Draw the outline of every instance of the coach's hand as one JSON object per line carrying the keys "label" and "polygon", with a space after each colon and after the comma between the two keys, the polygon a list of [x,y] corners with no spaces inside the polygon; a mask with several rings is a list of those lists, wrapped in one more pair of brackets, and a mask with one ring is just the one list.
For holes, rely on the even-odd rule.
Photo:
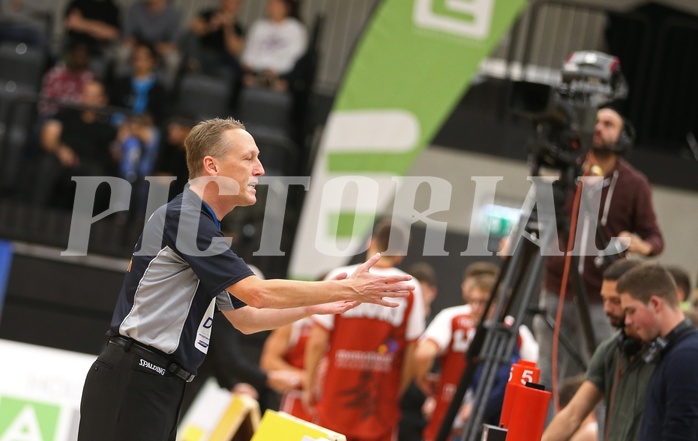
{"label": "coach's hand", "polygon": [[354,273],[346,279],[355,293],[353,300],[364,303],[372,303],[390,307],[397,307],[398,303],[388,301],[383,297],[396,298],[400,298],[407,297],[415,288],[413,283],[405,283],[413,278],[408,275],[398,275],[384,276],[370,273],[369,270],[380,260],[381,254],[377,253],[358,267]]}

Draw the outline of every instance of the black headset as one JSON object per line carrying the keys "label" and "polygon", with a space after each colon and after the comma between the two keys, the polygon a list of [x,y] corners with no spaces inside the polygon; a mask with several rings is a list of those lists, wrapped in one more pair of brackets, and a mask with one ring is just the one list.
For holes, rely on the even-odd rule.
{"label": "black headset", "polygon": [[623,330],[618,334],[618,339],[617,343],[620,350],[627,358],[631,358],[640,352],[643,348],[643,341],[627,336]]}
{"label": "black headset", "polygon": [[628,152],[632,147],[634,143],[636,135],[635,129],[631,122],[626,118],[622,117],[623,126],[618,138],[617,143],[609,148],[615,152],[620,154],[624,154]]}
{"label": "black headset", "polygon": [[658,337],[647,345],[644,347],[642,355],[643,359],[648,363],[659,361],[668,348],[686,335],[698,332],[698,330],[688,319],[684,319],[681,323],[674,328],[666,337]]}

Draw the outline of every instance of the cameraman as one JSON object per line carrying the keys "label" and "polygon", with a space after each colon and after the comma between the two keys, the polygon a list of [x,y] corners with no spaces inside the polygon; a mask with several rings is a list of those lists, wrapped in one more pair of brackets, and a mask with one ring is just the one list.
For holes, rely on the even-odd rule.
{"label": "cameraman", "polygon": [[[651,189],[647,177],[631,166],[622,156],[632,145],[634,133],[631,125],[612,106],[603,106],[598,109],[591,149],[582,163],[584,172],[604,176],[599,213],[598,226],[606,238],[619,237],[629,238],[630,242],[627,252],[648,256],[657,255],[663,251],[664,241],[657,223],[652,201]],[[589,312],[595,337],[595,346],[611,336],[612,330],[605,316],[600,291],[603,272],[607,264],[598,265],[592,252],[581,252],[578,268],[569,268],[581,274],[589,306]],[[565,262],[565,256],[547,256],[540,304],[549,317],[556,318]],[[574,347],[586,352],[584,334],[575,301],[577,294],[569,281],[566,294],[559,331],[569,339]],[[541,371],[540,382],[548,388],[552,387],[552,361],[553,333],[541,317],[536,317],[534,327],[540,348],[539,361]],[[577,364],[561,344],[558,354],[557,372],[560,380],[583,372],[584,367]],[[566,216],[571,216],[574,197],[574,188],[567,193],[564,209]],[[579,229],[589,228],[584,220],[587,216],[583,202],[579,208],[580,220],[576,237],[581,237]],[[566,250],[567,234],[560,233],[560,250]],[[582,233],[596,237],[596,231],[587,231]],[[591,353],[578,354],[588,361]],[[598,249],[605,249],[602,244],[597,243]],[[568,280],[572,281],[574,277],[570,274]]]}

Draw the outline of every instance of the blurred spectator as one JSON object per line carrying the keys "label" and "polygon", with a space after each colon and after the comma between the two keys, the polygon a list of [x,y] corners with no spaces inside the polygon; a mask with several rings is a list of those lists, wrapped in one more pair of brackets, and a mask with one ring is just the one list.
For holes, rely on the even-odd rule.
{"label": "blurred spectator", "polygon": [[145,212],[147,199],[148,189],[145,178],[153,173],[160,142],[160,135],[158,130],[154,125],[151,117],[147,114],[130,116],[119,128],[118,140],[113,151],[116,160],[119,164],[119,176],[131,183],[131,212],[138,214]]}
{"label": "blurred spectator", "polygon": [[89,69],[90,55],[88,46],[83,42],[76,42],[71,45],[64,62],[59,62],[44,75],[41,92],[41,98],[49,101],[42,101],[39,105],[39,113],[41,117],[47,117],[56,113],[58,109],[57,103],[74,103],[79,101],[84,85],[95,80],[95,74]]}
{"label": "blurred spectator", "polygon": [[698,310],[692,307],[690,307],[690,308],[684,311],[684,314],[687,319],[692,323],[694,327],[698,327]]}
{"label": "blurred spectator", "polygon": [[41,129],[41,145],[44,151],[50,155],[39,178],[43,185],[37,185],[45,193],[39,197],[48,198],[52,205],[61,208],[71,208],[73,200],[72,176],[95,176],[114,175],[115,165],[110,155],[110,145],[116,137],[116,131],[109,123],[108,117],[91,108],[99,109],[107,105],[107,99],[103,85],[95,80],[85,84],[82,91],[79,104],[89,107],[83,110],[68,109],[59,111],[53,118],[45,122]]}
{"label": "blurred spectator", "polygon": [[195,65],[190,67],[195,71],[200,71],[205,74],[214,76],[232,74],[236,81],[240,81],[242,74],[242,69],[239,59],[244,49],[244,29],[237,18],[241,4],[241,0],[220,0],[220,5],[218,9],[207,9],[194,18],[190,25],[190,34],[188,43],[189,61]]}
{"label": "blurred spectator", "polygon": [[177,179],[170,185],[168,201],[183,191],[188,181],[189,172],[187,167],[186,156],[184,141],[195,124],[194,120],[185,116],[175,116],[169,120],[166,130],[165,136],[162,137],[158,158],[155,169],[157,175],[164,176],[173,176]]}
{"label": "blurred spectator", "polygon": [[49,32],[51,16],[54,4],[48,0],[0,0],[0,41],[8,40],[13,41],[18,41],[41,47],[45,47],[47,42],[47,36]]}
{"label": "blurred spectator", "polygon": [[465,268],[461,286],[462,294],[470,290],[472,284],[476,281],[478,277],[485,275],[490,275],[496,278],[499,276],[500,269],[498,265],[492,262],[486,261],[478,261],[470,264]]}
{"label": "blurred spectator", "polygon": [[152,118],[148,114],[130,116],[121,127],[118,136],[121,146],[117,153],[117,158],[120,164],[119,168],[120,176],[132,183],[150,174],[154,169],[155,160],[157,156],[159,143],[159,132],[153,124]]}
{"label": "blurred spectator", "polygon": [[94,55],[105,56],[110,46],[118,40],[120,29],[120,12],[113,0],[72,0],[66,9],[64,27],[67,32],[67,45],[77,41],[81,41],[87,44]]}
{"label": "blurred spectator", "polygon": [[163,81],[168,88],[173,85],[176,74],[181,58],[178,48],[180,25],[180,12],[167,0],[141,0],[132,4],[128,11],[126,20],[124,24],[123,41],[119,51],[118,60],[120,65],[126,65],[138,43],[143,43],[153,47],[159,58],[164,63],[165,73]]}
{"label": "blurred spectator", "polygon": [[132,72],[128,75],[116,79],[109,87],[110,105],[127,108],[138,114],[147,113],[151,115],[156,125],[162,124],[166,110],[166,90],[156,77],[155,70],[158,59],[154,47],[139,43],[134,48],[132,56]]}
{"label": "blurred spectator", "polygon": [[677,293],[682,310],[685,311],[689,310],[692,306],[690,296],[692,291],[690,277],[687,271],[678,266],[667,266],[666,269],[671,275],[676,283]]}
{"label": "blurred spectator", "polygon": [[245,72],[243,82],[246,86],[259,85],[268,86],[280,91],[286,91],[291,80],[290,75],[296,62],[306,51],[308,40],[307,30],[298,18],[298,2],[293,0],[268,0],[266,11],[268,16],[254,22],[249,33],[242,56],[242,61]]}

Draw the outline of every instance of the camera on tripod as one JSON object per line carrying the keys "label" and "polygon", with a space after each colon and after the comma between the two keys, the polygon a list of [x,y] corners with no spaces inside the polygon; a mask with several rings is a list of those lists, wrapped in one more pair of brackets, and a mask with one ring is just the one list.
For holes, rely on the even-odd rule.
{"label": "camera on tripod", "polygon": [[595,51],[579,51],[571,53],[562,66],[560,83],[555,87],[545,84],[523,81],[513,83],[509,109],[515,114],[533,121],[535,134],[529,143],[529,152],[533,174],[538,175],[542,167],[559,170],[561,178],[573,179],[581,174],[577,159],[590,148],[596,120],[596,111],[600,105],[612,101],[625,98],[627,94],[627,85],[620,68],[620,63],[618,57]]}

